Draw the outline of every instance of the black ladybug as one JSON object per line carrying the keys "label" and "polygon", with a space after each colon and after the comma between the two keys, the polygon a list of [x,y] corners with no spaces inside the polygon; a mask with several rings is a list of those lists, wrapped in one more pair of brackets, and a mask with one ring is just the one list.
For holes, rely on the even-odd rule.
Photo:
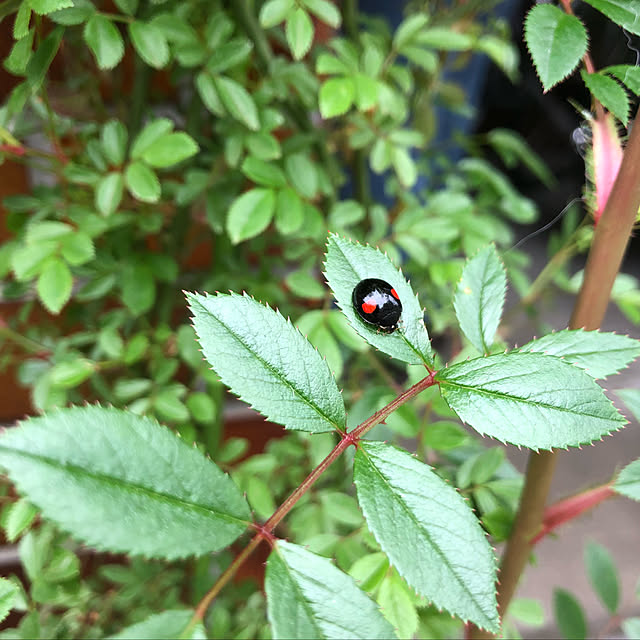
{"label": "black ladybug", "polygon": [[385,333],[391,333],[396,330],[402,311],[402,305],[395,289],[388,283],[382,280],[374,278],[367,278],[357,284],[352,293],[352,301],[355,311],[363,321]]}

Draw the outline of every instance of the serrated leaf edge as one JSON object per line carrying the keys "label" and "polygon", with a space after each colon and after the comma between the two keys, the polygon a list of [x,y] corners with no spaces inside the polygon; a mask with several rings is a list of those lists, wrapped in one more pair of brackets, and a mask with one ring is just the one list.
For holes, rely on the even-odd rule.
{"label": "serrated leaf edge", "polygon": [[[324,413],[321,408],[311,402],[287,380],[283,378],[273,367],[244,343],[241,338],[231,331],[206,309],[205,309],[212,317],[228,331],[230,335],[240,342],[263,366],[276,374],[291,390],[329,424],[333,425],[333,429],[328,429],[324,431],[312,431],[297,429],[291,426],[283,425],[286,429],[302,431],[306,433],[325,433],[333,431],[342,432],[346,429],[346,420],[344,425],[340,426]],[[224,294],[217,291],[215,296],[205,292],[204,294],[196,293],[195,294],[206,298],[231,297],[247,298],[275,313],[305,340],[318,354],[330,376],[337,384],[335,377],[331,371],[325,357],[309,341],[291,321],[289,317],[285,319],[277,308],[273,309],[268,303],[262,303],[245,292],[241,295],[231,290],[229,294]],[[269,420],[273,419],[244,398],[242,394],[233,390],[223,382],[232,393],[246,404]],[[193,312],[191,301],[193,293],[184,291],[188,303],[189,309]],[[201,337],[192,321],[191,325],[200,341]],[[209,367],[219,375],[213,366]],[[203,353],[203,360],[208,361]],[[278,424],[282,423],[274,419]]]}
{"label": "serrated leaf edge", "polygon": [[[329,282],[328,276],[326,272],[326,266],[329,244],[332,238],[340,238],[355,245],[365,248],[371,249],[388,259],[392,266],[398,273],[401,278],[410,285],[410,281],[404,275],[401,268],[395,266],[388,257],[387,253],[381,251],[378,247],[374,247],[368,243],[363,244],[357,241],[330,231],[326,243],[325,258],[323,262],[323,269],[322,273],[337,305],[343,313],[354,330],[371,346],[375,347],[379,352],[379,349],[370,343],[365,332],[377,333],[363,325],[358,327],[349,319]],[[429,359],[426,355],[421,353],[416,347],[407,340],[406,337],[399,327],[398,332],[407,346],[412,350],[425,366],[430,367],[433,365],[433,358]],[[421,322],[424,327],[424,316],[425,308],[420,306],[418,294],[414,292],[414,296],[423,314]],[[345,254],[340,250],[342,254],[350,265],[352,265]],[[431,338],[429,334],[429,343],[431,343]],[[406,363],[409,364],[419,364],[417,363]],[[392,358],[395,356],[388,356]]]}

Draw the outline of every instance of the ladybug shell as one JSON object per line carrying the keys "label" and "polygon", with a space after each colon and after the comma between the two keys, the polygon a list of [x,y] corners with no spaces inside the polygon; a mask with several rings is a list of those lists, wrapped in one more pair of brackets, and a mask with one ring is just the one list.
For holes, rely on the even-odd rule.
{"label": "ladybug shell", "polygon": [[359,282],[353,290],[352,301],[355,311],[363,321],[385,333],[392,333],[397,327],[402,311],[402,305],[395,289],[388,282],[374,278],[368,278]]}

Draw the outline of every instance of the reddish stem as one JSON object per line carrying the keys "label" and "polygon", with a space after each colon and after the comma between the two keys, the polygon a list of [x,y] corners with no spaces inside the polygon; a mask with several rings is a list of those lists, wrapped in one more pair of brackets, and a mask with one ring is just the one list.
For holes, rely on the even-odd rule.
{"label": "reddish stem", "polygon": [[301,497],[305,494],[336,459],[350,446],[357,446],[360,439],[375,426],[383,421],[398,407],[435,383],[434,377],[436,372],[430,372],[429,375],[399,395],[390,403],[362,423],[350,432],[341,434],[341,440],[329,454],[291,494],[262,526],[254,526],[257,532],[248,545],[234,560],[200,602],[189,625],[188,630],[204,617],[209,606],[221,590],[229,581],[240,567],[265,538],[272,545],[275,539],[273,532],[276,527],[289,512]]}
{"label": "reddish stem", "polygon": [[583,513],[591,509],[610,497],[616,495],[610,484],[607,484],[581,493],[562,500],[550,506],[545,509],[543,521],[540,530],[531,540],[531,545],[535,545],[544,537],[565,523],[579,516]]}

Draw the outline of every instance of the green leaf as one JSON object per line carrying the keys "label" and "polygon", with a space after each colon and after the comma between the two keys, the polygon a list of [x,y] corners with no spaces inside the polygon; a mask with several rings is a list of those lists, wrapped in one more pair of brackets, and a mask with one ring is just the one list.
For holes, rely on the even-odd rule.
{"label": "green leaf", "polygon": [[151,419],[114,409],[88,406],[71,408],[28,420],[19,427],[10,429],[0,437],[0,462],[18,489],[42,510],[44,516],[80,540],[99,549],[171,559],[208,553],[229,546],[246,528],[250,515],[248,506],[232,480],[198,450],[185,444],[174,434]]}
{"label": "green leaf", "polygon": [[590,5],[604,14],[611,20],[625,29],[636,35],[640,35],[640,0],[584,0]]}
{"label": "green leaf", "polygon": [[139,21],[135,21],[128,24],[128,28],[132,43],[136,51],[145,63],[156,69],[160,69],[166,66],[169,61],[169,46],[164,32],[157,26],[152,23],[147,23]]}
{"label": "green leaf", "polygon": [[103,126],[101,133],[101,142],[103,151],[105,156],[110,163],[114,165],[121,165],[124,161],[128,136],[126,127],[119,120],[111,120]]}
{"label": "green leaf", "polygon": [[13,607],[19,593],[19,590],[17,585],[11,581],[5,578],[0,578],[0,622],[5,619]]}
{"label": "green leaf", "polygon": [[32,90],[39,89],[52,62],[58,51],[64,32],[63,27],[57,27],[44,38],[31,57],[27,65],[26,70],[27,83]]}
{"label": "green leaf", "polygon": [[534,599],[528,598],[516,598],[511,603],[509,607],[508,615],[513,618],[529,626],[533,626],[538,627],[543,625],[545,617],[544,610],[540,602]]}
{"label": "green leaf", "polygon": [[302,226],[304,219],[303,201],[293,189],[287,187],[278,191],[275,215],[275,226],[279,233],[286,235],[294,233]]}
{"label": "green leaf", "polygon": [[46,241],[17,248],[12,252],[11,259],[11,269],[14,271],[16,279],[20,282],[28,280],[41,272],[44,265],[49,258],[57,252],[57,242],[53,241]]}
{"label": "green leaf", "polygon": [[640,501],[640,459],[638,459],[624,467],[619,474],[613,487],[616,492],[637,501]]}
{"label": "green leaf", "polygon": [[41,15],[45,15],[58,10],[66,8],[73,7],[73,0],[29,0],[32,11]]}
{"label": "green leaf", "polygon": [[9,542],[14,542],[26,528],[30,526],[38,512],[36,508],[28,501],[24,499],[20,499],[11,506],[5,525],[6,535]]}
{"label": "green leaf", "polygon": [[443,27],[435,27],[423,30],[417,34],[416,41],[421,45],[449,51],[462,51],[470,49],[474,45],[474,40],[470,35],[451,29]]}
{"label": "green leaf", "polygon": [[508,354],[499,354],[460,363],[438,371],[435,378],[440,387],[443,398],[462,420],[484,435],[488,435],[501,441],[536,449],[564,448],[589,443],[623,427],[626,421],[617,411],[596,382],[585,372],[557,358],[550,358],[541,354],[512,352]]}
{"label": "green leaf", "polygon": [[217,48],[213,52],[207,62],[206,67],[209,72],[213,74],[224,72],[246,60],[252,51],[253,45],[246,39],[233,39]]}
{"label": "green leaf", "polygon": [[148,265],[136,263],[125,264],[120,281],[122,288],[122,301],[135,316],[140,315],[148,311],[152,307],[155,300],[156,289],[154,275],[152,271]]}
{"label": "green leaf", "polygon": [[341,16],[340,12],[334,3],[328,0],[302,0],[305,7],[321,21],[337,30],[341,23]]}
{"label": "green leaf", "polygon": [[146,148],[141,154],[141,159],[154,168],[165,168],[173,166],[191,157],[197,153],[199,149],[197,144],[193,138],[184,132],[167,133],[157,138],[150,144]]}
{"label": "green leaf", "polygon": [[93,242],[91,238],[88,234],[81,231],[78,231],[63,238],[61,242],[61,253],[64,259],[71,265],[80,265],[85,263],[92,259],[95,254],[95,250]]}
{"label": "green leaf", "polygon": [[411,44],[414,40],[416,36],[426,25],[428,23],[429,17],[426,13],[416,13],[407,17],[398,27],[393,38],[393,45],[395,49],[402,52],[404,46]]}
{"label": "green leaf", "polygon": [[[391,356],[412,364],[431,364],[431,348],[428,334],[423,322],[423,311],[409,284],[401,273],[391,262],[388,257],[376,249],[349,241],[334,234],[329,234],[325,266],[325,274],[339,306],[357,332],[372,345]],[[397,291],[403,306],[399,329],[390,334],[379,333],[364,323],[355,312],[352,301],[353,290],[360,281],[367,278],[379,278],[389,283]]]}
{"label": "green leaf", "polygon": [[404,582],[394,573],[387,576],[382,582],[378,592],[377,601],[384,613],[386,619],[390,621],[396,630],[400,638],[414,638],[415,634],[418,629],[419,620],[415,605],[415,597]]}
{"label": "green leaf", "polygon": [[95,190],[95,205],[99,212],[106,216],[113,214],[118,208],[123,197],[124,180],[121,172],[111,172],[102,178],[97,184]]}
{"label": "green leaf", "polygon": [[4,61],[3,65],[8,71],[14,75],[24,75],[29,61],[32,54],[32,47],[34,38],[35,30],[30,30],[27,35],[16,42],[13,46],[9,55]]}
{"label": "green leaf", "polygon": [[66,263],[57,257],[52,257],[46,262],[41,271],[37,283],[37,289],[38,297],[49,312],[57,315],[70,298],[72,290],[73,280],[72,275]]}
{"label": "green leaf", "polygon": [[271,189],[255,188],[246,192],[234,200],[229,210],[226,225],[227,232],[233,243],[236,244],[258,235],[267,228],[272,219],[275,208],[275,192]]}
{"label": "green leaf", "polygon": [[157,118],[148,123],[136,137],[133,142],[130,154],[132,159],[137,159],[141,158],[143,153],[155,142],[173,130],[173,122],[167,118]]}
{"label": "green leaf", "polygon": [[411,188],[415,183],[417,179],[417,169],[415,163],[407,149],[397,145],[392,152],[392,163],[397,176],[400,181],[405,188]]}
{"label": "green leaf", "polygon": [[637,421],[640,421],[640,390],[636,389],[619,389],[615,391],[616,395],[622,399]]}
{"label": "green leaf", "polygon": [[466,459],[458,468],[456,475],[456,484],[461,489],[465,489],[470,486],[475,485],[481,485],[489,481],[504,462],[505,456],[505,452],[503,448],[497,447],[492,447],[476,454]]}
{"label": "green leaf", "polygon": [[537,177],[547,186],[550,187],[556,184],[556,179],[542,159],[530,148],[525,139],[516,132],[507,129],[497,128],[490,131],[487,135],[488,141],[491,145],[501,157],[506,166],[510,168],[515,167],[519,161],[523,164]]}
{"label": "green leaf", "polygon": [[288,428],[312,432],[319,432],[345,428],[345,410],[341,395],[325,361],[294,327],[278,313],[246,296],[233,295],[204,296],[188,293],[187,298],[194,317],[194,324],[205,357],[226,385],[243,400],[253,406],[270,420],[284,425]]}
{"label": "green leaf", "polygon": [[188,409],[184,403],[180,398],[183,390],[180,388],[169,387],[156,394],[153,401],[153,405],[161,419],[171,422],[185,423],[189,418],[189,413]]}
{"label": "green leaf", "polygon": [[363,219],[365,215],[364,207],[360,203],[355,200],[345,200],[337,203],[333,206],[329,214],[329,224],[330,228],[342,228],[354,225]]}
{"label": "green leaf", "polygon": [[124,52],[124,43],[121,34],[112,22],[107,18],[99,14],[95,14],[90,17],[85,26],[83,33],[84,39],[95,58],[97,64],[100,69],[110,69],[115,67],[119,63],[123,56]]}
{"label": "green leaf", "polygon": [[604,68],[602,72],[612,75],[622,82],[628,89],[636,95],[640,95],[640,67],[628,65],[614,65]]}
{"label": "green leaf", "polygon": [[13,35],[14,39],[19,40],[25,37],[29,32],[29,26],[31,15],[31,4],[29,0],[23,0],[18,8],[14,22]]}
{"label": "green leaf", "polygon": [[140,201],[151,203],[157,202],[160,198],[161,192],[161,188],[159,180],[156,174],[144,163],[137,161],[127,165],[124,177],[127,188],[133,197]]}
{"label": "green leaf", "polygon": [[290,183],[300,195],[311,200],[316,196],[319,186],[319,179],[318,172],[314,163],[306,153],[296,153],[285,156],[285,168],[288,179]]}
{"label": "green leaf", "polygon": [[367,638],[387,639],[396,637],[392,626],[385,620],[376,604],[362,591],[358,588],[354,580],[335,567],[330,560],[312,553],[297,545],[280,540],[274,547],[268,559],[265,580],[265,589],[267,597],[267,613],[274,638],[309,639]]}
{"label": "green leaf", "polygon": [[322,117],[326,119],[344,114],[348,111],[353,104],[356,96],[354,81],[349,77],[342,77],[340,78],[331,78],[325,81],[320,89],[319,98],[319,106]]}
{"label": "green leaf", "polygon": [[285,20],[295,5],[295,0],[269,0],[263,4],[260,10],[259,18],[261,26],[266,29],[277,25]]}
{"label": "green leaf", "polygon": [[463,444],[469,440],[469,434],[457,423],[442,421],[444,422],[435,422],[428,425],[423,434],[423,444],[436,450],[445,451],[455,448]]}
{"label": "green leaf", "polygon": [[314,33],[314,29],[312,21],[307,12],[299,6],[298,6],[287,15],[285,30],[288,44],[294,59],[299,60],[304,57],[311,47]]}
{"label": "green leaf", "polygon": [[94,5],[88,0],[75,0],[72,7],[59,10],[48,15],[48,18],[57,23],[66,26],[73,26],[81,24],[86,21],[95,13],[96,9]]}
{"label": "green leaf", "polygon": [[397,571],[416,591],[436,606],[490,631],[498,632],[499,624],[495,592],[496,564],[492,551],[477,519],[461,495],[427,466],[405,452],[380,442],[362,441],[355,455],[354,476],[358,499],[369,528]]}
{"label": "green leaf", "polygon": [[587,625],[584,612],[579,603],[571,593],[561,588],[556,588],[553,592],[553,607],[555,619],[562,636],[568,640],[584,640],[587,636]]}
{"label": "green leaf", "polygon": [[286,178],[283,171],[273,163],[269,163],[249,155],[244,161],[241,167],[242,172],[251,180],[257,184],[267,187],[282,187],[286,186]]}
{"label": "green leaf", "polygon": [[260,125],[257,108],[252,96],[248,92],[241,84],[226,76],[218,76],[214,78],[215,88],[224,106],[231,116],[253,131],[259,130]]}
{"label": "green leaf", "polygon": [[626,126],[628,122],[630,104],[625,90],[614,80],[608,76],[600,73],[588,73],[583,70],[581,76],[587,88],[598,101]]}
{"label": "green leaf", "polygon": [[634,339],[627,336],[597,331],[573,330],[566,329],[534,340],[520,347],[519,352],[537,352],[552,356],[561,357],[567,362],[583,369],[595,379],[601,379],[614,374],[623,369],[632,361],[640,355],[640,341]]}
{"label": "green leaf", "polygon": [[159,640],[172,640],[178,638],[188,640],[207,637],[201,622],[197,623],[190,628],[190,623],[195,612],[190,609],[174,609],[151,615],[141,622],[131,625],[114,635],[110,636],[110,640],[145,640],[152,638]]}
{"label": "green leaf", "polygon": [[206,424],[212,422],[215,418],[217,414],[216,405],[210,396],[206,393],[197,391],[190,394],[186,402],[187,407],[195,420]]}
{"label": "green leaf", "polygon": [[213,77],[208,73],[205,71],[198,73],[195,79],[196,88],[206,108],[212,113],[219,116],[225,115],[225,111],[216,87]]}
{"label": "green leaf", "polygon": [[362,73],[357,73],[351,78],[354,84],[355,94],[355,102],[359,111],[367,111],[373,108],[377,103],[379,95],[379,85],[376,80]]}
{"label": "green leaf", "polygon": [[274,135],[264,132],[251,133],[246,138],[246,144],[248,149],[251,154],[263,160],[273,160],[281,157],[282,153],[279,141]]}
{"label": "green leaf", "polygon": [[587,33],[581,21],[574,15],[569,15],[557,7],[549,4],[539,5],[533,7],[527,16],[525,23],[525,40],[539,77],[546,92],[573,72],[587,49]]}
{"label": "green leaf", "polygon": [[600,599],[611,615],[615,615],[618,609],[620,593],[620,584],[618,572],[610,553],[602,546],[594,542],[589,542],[585,549],[585,562],[590,582],[592,587]]}
{"label": "green leaf", "polygon": [[506,275],[503,263],[498,256],[495,245],[490,245],[468,260],[465,266],[454,296],[454,307],[459,324],[466,337],[480,353],[487,353],[492,345],[502,314],[506,292]]}
{"label": "green leaf", "polygon": [[69,388],[77,386],[89,378],[95,372],[96,368],[93,362],[85,358],[75,358],[77,359],[60,362],[51,369],[50,374],[51,383],[62,388]]}

